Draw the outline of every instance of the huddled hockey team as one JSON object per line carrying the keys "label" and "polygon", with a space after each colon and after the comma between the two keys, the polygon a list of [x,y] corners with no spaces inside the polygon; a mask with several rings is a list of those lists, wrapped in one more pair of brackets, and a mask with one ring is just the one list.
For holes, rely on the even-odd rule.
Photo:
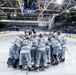
{"label": "huddled hockey team", "polygon": [[57,33],[57,36],[56,36],[51,32],[48,34],[45,33],[43,34],[40,33],[38,36],[36,33],[32,34],[32,32],[28,32],[30,33],[28,34],[25,33],[25,35],[21,34],[19,34],[17,38],[16,37],[15,41],[12,46],[9,50],[9,57],[7,62],[8,66],[12,66],[14,68],[25,69],[27,65],[29,71],[35,70],[39,70],[41,69],[45,70],[47,68],[51,65],[57,65],[61,62],[64,62],[65,60],[65,55],[66,45],[66,41],[64,37],[59,30]]}

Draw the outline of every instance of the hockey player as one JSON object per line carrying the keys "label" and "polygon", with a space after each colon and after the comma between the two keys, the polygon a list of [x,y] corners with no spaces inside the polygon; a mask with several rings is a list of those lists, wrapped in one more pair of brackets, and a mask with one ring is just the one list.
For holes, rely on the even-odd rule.
{"label": "hockey player", "polygon": [[29,39],[28,37],[23,41],[23,45],[21,49],[20,54],[19,60],[20,70],[23,66],[23,61],[25,63],[24,59],[25,60],[26,60],[29,72],[30,70],[31,72],[31,64],[32,66],[31,61],[31,56],[30,52],[32,47],[32,43]]}
{"label": "hockey player", "polygon": [[57,36],[58,34],[57,38],[60,43],[62,47],[61,56],[61,61],[64,61],[65,59],[65,55],[66,45],[66,41],[64,37],[59,30],[57,33]]}
{"label": "hockey player", "polygon": [[36,34],[35,33],[32,41],[32,48],[31,52],[32,62],[33,66],[32,66],[34,69],[36,62],[36,57],[37,51],[38,39]]}
{"label": "hockey player", "polygon": [[44,65],[42,64],[45,68],[47,66],[46,55],[45,44],[45,40],[42,34],[40,34],[39,37],[38,43],[37,54],[37,58],[36,69],[38,69],[40,65],[41,56],[42,56],[43,62],[41,62],[45,64]]}
{"label": "hockey player", "polygon": [[51,62],[51,51],[49,42],[48,37],[48,35],[46,34],[44,34],[45,44],[45,48],[47,56],[47,63],[50,64]]}
{"label": "hockey player", "polygon": [[48,34],[48,39],[51,51],[50,56],[51,54],[51,64],[53,65],[54,60],[53,53],[53,49],[50,42],[51,38],[51,36],[55,35],[52,33],[54,32],[52,32]]}
{"label": "hockey player", "polygon": [[19,34],[14,43],[12,47],[10,48],[9,53],[10,58],[8,59],[10,59],[14,58],[13,63],[13,68],[17,68],[17,64],[19,59],[19,54],[22,44],[23,38],[23,34]]}
{"label": "hockey player", "polygon": [[51,36],[49,40],[51,45],[53,49],[53,65],[58,64],[60,61],[58,56],[59,52],[62,48],[58,40],[56,40],[55,36]]}

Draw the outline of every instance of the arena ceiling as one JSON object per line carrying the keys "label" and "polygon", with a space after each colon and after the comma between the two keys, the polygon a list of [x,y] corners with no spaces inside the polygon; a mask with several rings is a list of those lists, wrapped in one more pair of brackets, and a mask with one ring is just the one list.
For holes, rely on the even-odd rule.
{"label": "arena ceiling", "polygon": [[[9,20],[25,20],[27,23],[28,21],[27,20],[31,21],[30,22],[33,21],[33,23],[37,21],[38,21],[38,20],[40,17],[47,18],[50,16],[54,17],[52,16],[56,15],[54,16],[63,15],[67,17],[69,16],[63,14],[70,12],[68,13],[76,13],[76,0],[38,0],[40,3],[40,7],[39,8],[41,9],[37,9],[36,13],[32,13],[32,14],[25,13],[21,10],[24,10],[22,8],[22,4],[23,6],[22,0],[0,0],[0,19],[1,21],[0,22],[4,22],[6,19],[7,21],[6,22],[9,22]],[[9,16],[9,14],[15,14],[14,18],[10,19]],[[59,2],[62,1],[61,3]],[[12,22],[14,21],[10,21]]]}

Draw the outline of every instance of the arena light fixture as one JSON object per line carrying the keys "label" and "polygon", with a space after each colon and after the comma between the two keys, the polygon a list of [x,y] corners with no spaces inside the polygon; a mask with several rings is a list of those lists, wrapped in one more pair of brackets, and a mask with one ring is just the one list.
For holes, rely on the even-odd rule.
{"label": "arena light fixture", "polygon": [[76,6],[73,8],[76,9]]}
{"label": "arena light fixture", "polygon": [[63,0],[56,0],[56,3],[60,5],[63,3]]}
{"label": "arena light fixture", "polygon": [[14,13],[13,16],[16,17],[18,15]]}
{"label": "arena light fixture", "polygon": [[67,10],[65,11],[68,13],[71,11]]}

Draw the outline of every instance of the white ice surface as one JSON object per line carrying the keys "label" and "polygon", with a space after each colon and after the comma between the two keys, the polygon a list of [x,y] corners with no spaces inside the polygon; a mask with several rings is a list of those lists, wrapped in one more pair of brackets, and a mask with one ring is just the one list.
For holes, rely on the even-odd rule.
{"label": "white ice surface", "polygon": [[[65,63],[62,63],[57,66],[53,67],[55,66],[52,66],[48,69],[46,71],[40,72],[29,72],[29,75],[76,75],[76,39],[68,38],[67,39],[67,49],[69,50],[70,54],[70,56],[67,52],[66,50],[66,59]],[[9,58],[8,54],[11,43],[16,37],[16,35],[12,34],[13,35],[0,36],[0,75],[26,75],[26,72],[25,71],[17,70],[12,69],[14,68],[8,68],[7,66],[7,62],[6,64],[7,60],[8,56]]]}

